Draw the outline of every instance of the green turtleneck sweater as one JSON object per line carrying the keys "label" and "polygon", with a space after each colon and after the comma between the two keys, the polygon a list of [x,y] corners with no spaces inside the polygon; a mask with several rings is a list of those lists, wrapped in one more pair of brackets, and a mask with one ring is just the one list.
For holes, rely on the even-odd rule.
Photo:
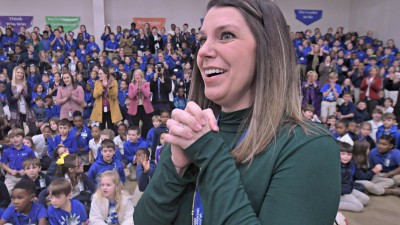
{"label": "green turtleneck sweater", "polygon": [[330,135],[310,126],[315,134],[306,134],[300,127],[296,127],[292,132],[282,129],[277,136],[276,141],[268,147],[266,151],[256,156],[251,164],[236,164],[230,152],[236,145],[244,131],[239,131],[240,123],[247,115],[250,110],[246,109],[231,113],[221,113],[218,122],[220,131],[207,133],[184,151],[193,162],[182,178],[177,174],[171,159],[171,152],[169,148],[164,151],[153,178],[135,209],[134,222],[138,225],[151,225],[166,224],[187,225],[192,224],[192,212],[194,191],[197,177],[204,210],[204,216],[203,225],[269,224],[278,225],[329,225],[333,224],[338,207],[340,195],[340,164],[339,149],[335,140]]}

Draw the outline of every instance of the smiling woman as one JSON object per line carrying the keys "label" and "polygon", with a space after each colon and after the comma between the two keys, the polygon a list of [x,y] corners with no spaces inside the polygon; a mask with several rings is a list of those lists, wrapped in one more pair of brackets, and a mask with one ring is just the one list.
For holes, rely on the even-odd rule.
{"label": "smiling woman", "polygon": [[334,139],[321,128],[306,122],[301,113],[300,81],[295,70],[295,57],[286,22],[280,10],[273,2],[266,0],[211,0],[200,33],[199,46],[194,67],[190,100],[185,110],[174,110],[167,124],[170,133],[165,137],[170,147],[165,147],[155,174],[135,210],[134,218],[135,224],[216,224],[309,224],[313,225],[332,224],[338,208],[340,193],[340,170],[339,149]]}

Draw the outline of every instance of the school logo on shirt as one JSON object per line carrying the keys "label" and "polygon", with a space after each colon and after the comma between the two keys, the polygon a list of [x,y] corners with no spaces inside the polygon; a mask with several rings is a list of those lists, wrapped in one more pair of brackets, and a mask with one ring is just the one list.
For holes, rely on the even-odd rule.
{"label": "school logo on shirt", "polygon": [[79,225],[80,223],[80,215],[76,215],[75,213],[70,216],[68,217],[61,217],[62,219],[62,221],[59,220],[60,225]]}

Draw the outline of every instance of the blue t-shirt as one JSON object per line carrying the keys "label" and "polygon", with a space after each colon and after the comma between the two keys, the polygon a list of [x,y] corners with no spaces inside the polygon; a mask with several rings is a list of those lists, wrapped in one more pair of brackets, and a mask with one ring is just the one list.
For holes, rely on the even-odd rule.
{"label": "blue t-shirt", "polygon": [[116,206],[115,203],[111,203],[110,201],[109,205],[109,209],[108,216],[105,222],[108,224],[118,224],[118,215],[116,210]]}
{"label": "blue t-shirt", "polygon": [[14,170],[18,170],[18,171],[23,169],[23,163],[26,158],[31,157],[36,157],[32,149],[24,145],[22,145],[21,149],[17,150],[13,145],[11,146],[5,150],[0,161],[8,165],[9,168]]}
{"label": "blue t-shirt", "polygon": [[[322,97],[322,100],[325,101],[336,101],[336,97],[334,96],[334,92],[331,90],[329,94],[325,97]],[[330,84],[328,83],[326,84],[324,84],[321,89],[320,92],[323,93],[330,89]],[[335,83],[335,88],[338,95],[342,94],[342,91],[340,85],[336,84]]]}
{"label": "blue t-shirt", "polygon": [[51,205],[48,209],[49,221],[51,225],[70,225],[68,224],[80,225],[88,220],[88,217],[84,206],[81,202],[77,200],[71,199],[71,213],[67,212],[60,208],[55,208]]}
{"label": "blue t-shirt", "polygon": [[384,154],[379,153],[378,149],[374,148],[369,154],[371,168],[373,168],[375,165],[380,164],[382,165],[382,172],[387,173],[396,169],[400,166],[400,150],[396,149],[391,150]]}
{"label": "blue t-shirt", "polygon": [[20,212],[16,211],[14,205],[10,205],[3,213],[1,217],[1,219],[7,221],[5,222],[10,223],[14,225],[23,225],[34,224],[38,224],[40,219],[48,217],[47,216],[47,212],[44,206],[36,202],[32,202],[32,208],[28,215],[26,215]]}

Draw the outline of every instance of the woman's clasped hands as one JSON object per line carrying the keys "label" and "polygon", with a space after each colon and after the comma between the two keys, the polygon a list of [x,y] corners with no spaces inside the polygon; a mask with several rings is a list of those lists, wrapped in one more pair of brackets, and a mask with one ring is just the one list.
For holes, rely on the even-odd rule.
{"label": "woman's clasped hands", "polygon": [[204,135],[210,131],[216,132],[219,130],[218,126],[217,121],[212,110],[208,108],[209,109],[202,110],[196,103],[192,102],[188,102],[185,110],[175,109],[172,112],[172,119],[168,119],[167,125],[169,132],[166,137],[166,141],[171,144],[171,151],[172,155],[171,158],[179,175],[182,174],[182,170],[184,170],[191,162],[189,158],[185,154],[184,150],[190,146],[196,141]]}

